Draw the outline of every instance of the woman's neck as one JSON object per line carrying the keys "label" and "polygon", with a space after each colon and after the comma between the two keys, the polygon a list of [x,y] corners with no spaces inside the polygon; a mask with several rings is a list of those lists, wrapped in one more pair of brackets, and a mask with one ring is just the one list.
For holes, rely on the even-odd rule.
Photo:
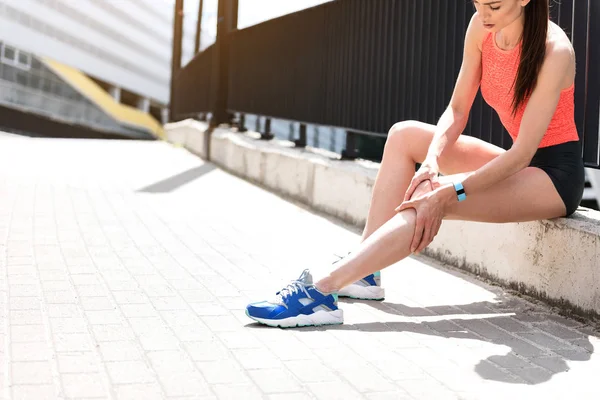
{"label": "woman's neck", "polygon": [[498,32],[496,38],[496,42],[501,48],[506,49],[511,49],[517,46],[521,39],[523,33],[524,27],[524,23],[525,15],[523,11],[520,16],[511,23]]}

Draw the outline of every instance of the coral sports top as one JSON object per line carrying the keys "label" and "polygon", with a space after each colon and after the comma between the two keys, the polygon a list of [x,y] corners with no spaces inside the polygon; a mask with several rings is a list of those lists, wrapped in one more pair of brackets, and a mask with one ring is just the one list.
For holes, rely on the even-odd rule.
{"label": "coral sports top", "polygon": [[[514,48],[510,50],[502,50],[497,45],[493,33],[489,32],[482,45],[482,67],[481,92],[484,99],[498,114],[502,123],[514,141],[517,137],[524,112],[529,99],[524,102],[513,118],[511,106],[514,92],[512,87],[517,75],[520,58],[521,42]],[[574,84],[562,91],[556,110],[538,148],[546,147],[572,141],[579,140],[574,118]]]}

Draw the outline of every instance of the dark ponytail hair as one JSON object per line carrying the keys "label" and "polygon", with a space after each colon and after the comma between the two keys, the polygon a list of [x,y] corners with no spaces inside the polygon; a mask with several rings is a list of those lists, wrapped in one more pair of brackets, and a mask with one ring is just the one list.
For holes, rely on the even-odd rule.
{"label": "dark ponytail hair", "polygon": [[521,57],[514,89],[514,95],[512,105],[514,115],[517,110],[531,94],[535,88],[539,72],[542,66],[546,52],[546,43],[549,20],[549,0],[532,0],[524,7],[525,17],[521,51]]}

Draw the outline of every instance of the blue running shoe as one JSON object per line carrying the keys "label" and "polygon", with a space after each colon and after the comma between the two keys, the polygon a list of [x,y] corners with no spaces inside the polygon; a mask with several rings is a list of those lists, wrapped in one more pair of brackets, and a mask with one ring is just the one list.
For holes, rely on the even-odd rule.
{"label": "blue running shoe", "polygon": [[276,298],[271,301],[265,301],[249,304],[246,308],[247,316],[260,323],[271,326],[285,328],[293,327],[326,325],[343,323],[343,311],[337,307],[337,294],[325,294],[316,289],[313,283],[312,277],[308,269],[303,271],[300,277],[276,294]]}
{"label": "blue running shoe", "polygon": [[[381,274],[379,270],[373,274],[368,275],[360,280],[349,285],[341,289],[338,293],[339,297],[346,297],[365,300],[384,300],[385,296],[385,289],[381,287]],[[335,256],[339,258],[333,264],[337,263],[345,257],[337,255]]]}

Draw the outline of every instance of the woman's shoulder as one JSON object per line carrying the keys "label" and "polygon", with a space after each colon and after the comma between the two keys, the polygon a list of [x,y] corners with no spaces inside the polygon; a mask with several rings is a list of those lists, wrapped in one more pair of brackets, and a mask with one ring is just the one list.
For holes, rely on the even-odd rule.
{"label": "woman's shoulder", "polygon": [[574,58],[574,49],[572,44],[569,38],[562,28],[555,23],[550,20],[548,28],[548,33],[546,43],[546,52],[547,56],[551,58],[556,57],[563,57],[570,56]]}
{"label": "woman's shoulder", "polygon": [[481,21],[477,12],[475,12],[471,18],[470,22],[468,26],[465,39],[476,43],[480,51],[482,50],[483,44],[485,40],[489,35],[489,33],[484,27],[482,21]]}
{"label": "woman's shoulder", "polygon": [[574,49],[570,40],[562,28],[550,20],[546,44],[546,53],[544,63],[547,66],[542,68],[552,70],[552,75],[555,76],[564,74],[564,78],[561,80],[563,88],[570,88],[573,82],[575,73],[575,54]]}

